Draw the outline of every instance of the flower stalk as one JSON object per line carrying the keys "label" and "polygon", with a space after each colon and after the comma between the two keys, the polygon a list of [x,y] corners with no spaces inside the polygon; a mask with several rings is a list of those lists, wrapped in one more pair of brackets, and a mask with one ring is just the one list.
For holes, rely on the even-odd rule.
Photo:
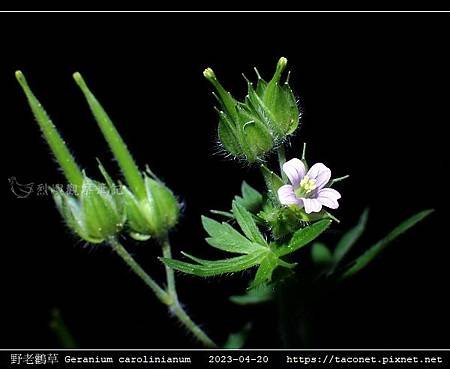
{"label": "flower stalk", "polygon": [[[162,303],[169,307],[170,310],[187,329],[206,347],[211,348],[218,347],[207,335],[189,316],[178,301],[177,294],[175,288],[175,281],[173,271],[171,268],[168,272],[166,268],[168,282],[167,290],[162,289],[159,285],[136,261],[128,252],[122,244],[115,238],[111,238],[109,242],[113,249],[131,269],[134,273],[140,277]],[[170,245],[168,239],[163,245],[164,255],[170,255]]]}
{"label": "flower stalk", "polygon": [[[166,265],[165,266],[166,275],[167,281],[167,291],[172,298],[177,301],[178,301],[178,297],[177,295],[175,277],[173,269],[172,269]],[[170,242],[168,236],[166,236],[161,242],[162,253],[164,258],[172,258],[172,255]]]}

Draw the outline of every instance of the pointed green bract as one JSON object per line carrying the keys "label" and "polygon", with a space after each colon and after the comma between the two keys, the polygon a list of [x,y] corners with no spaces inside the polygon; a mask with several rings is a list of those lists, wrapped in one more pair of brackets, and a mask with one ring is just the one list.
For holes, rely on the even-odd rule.
{"label": "pointed green bract", "polygon": [[241,147],[241,143],[239,141],[237,130],[233,123],[229,119],[224,112],[220,111],[219,114],[219,118],[218,133],[219,139],[222,144],[227,151],[231,154],[236,157],[240,157],[244,155]]}
{"label": "pointed green bract", "polygon": [[116,159],[129,186],[139,199],[145,198],[146,193],[143,176],[138,169],[132,156],[123,140],[109,117],[99,102],[89,89],[80,73],[76,73],[72,76],[80,88],[86,99],[95,119],[99,126],[113,154]]}
{"label": "pointed green bract", "polygon": [[287,245],[284,245],[275,250],[275,254],[279,256],[283,256],[294,252],[308,244],[319,236],[323,232],[329,227],[332,221],[328,219],[324,219],[316,222],[310,225],[295,232],[290,241]]}
{"label": "pointed green bract", "polygon": [[62,216],[71,230],[84,240],[91,243],[100,243],[114,236],[120,232],[126,220],[124,211],[121,201],[110,192],[108,187],[85,176],[81,190],[77,198],[67,194],[60,190],[54,190],[52,191],[55,202]]}
{"label": "pointed green bract", "polygon": [[158,180],[148,177],[145,173],[144,178],[146,196],[144,199],[140,199],[131,191],[125,186],[123,186],[123,198],[125,210],[127,214],[129,231],[131,236],[135,239],[140,241],[144,241],[151,237],[155,237],[161,239],[165,237],[170,229],[176,225],[179,215],[180,207],[176,198],[170,189]]}
{"label": "pointed green bract", "polygon": [[83,177],[82,173],[62,138],[46,112],[31,90],[24,76],[21,71],[17,71],[15,75],[26,96],[32,111],[43,134],[45,139],[50,147],[68,182],[80,189],[83,183]]}
{"label": "pointed green bract", "polygon": [[395,228],[383,238],[365,252],[364,254],[357,258],[343,274],[341,279],[344,279],[354,275],[366,266],[384,249],[393,241],[399,236],[431,214],[435,210],[429,209],[418,213],[407,219]]}

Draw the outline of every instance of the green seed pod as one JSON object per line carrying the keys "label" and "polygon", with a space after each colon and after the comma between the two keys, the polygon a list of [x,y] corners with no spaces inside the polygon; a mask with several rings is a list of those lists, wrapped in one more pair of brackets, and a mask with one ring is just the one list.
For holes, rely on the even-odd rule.
{"label": "green seed pod", "polygon": [[215,86],[217,93],[216,98],[219,100],[222,110],[218,111],[219,115],[219,124],[218,133],[219,139],[225,149],[231,154],[236,157],[244,159],[251,163],[263,158],[274,146],[273,138],[270,131],[263,121],[243,104],[235,100],[230,93],[226,92],[217,79],[212,69],[209,68],[204,71],[204,76]]}
{"label": "green seed pod", "polygon": [[53,190],[53,197],[60,212],[70,229],[83,239],[91,243],[100,243],[114,236],[121,231],[125,221],[125,213],[121,203],[115,194],[111,193],[111,189],[107,186],[101,183],[92,180],[85,176],[81,190],[78,197],[71,196],[60,190]]}
{"label": "green seed pod", "polygon": [[258,82],[255,90],[252,83],[248,81],[248,93],[244,102],[240,102],[233,98],[231,94],[223,88],[212,69],[208,68],[204,71],[204,75],[213,85],[217,93],[216,97],[220,104],[218,136],[220,141],[226,150],[233,156],[244,159],[251,163],[264,159],[264,156],[296,130],[299,123],[299,112],[296,101],[287,81],[280,83],[280,79],[287,63],[287,58],[280,58],[274,76],[269,82],[264,81],[257,72]]}
{"label": "green seed pod", "polygon": [[123,186],[123,197],[131,236],[137,240],[145,240],[151,237],[159,238],[163,238],[171,228],[175,226],[178,220],[180,209],[180,205],[171,190],[160,181],[149,177],[145,174],[144,180],[146,191],[146,197],[142,199],[137,198],[126,186]]}

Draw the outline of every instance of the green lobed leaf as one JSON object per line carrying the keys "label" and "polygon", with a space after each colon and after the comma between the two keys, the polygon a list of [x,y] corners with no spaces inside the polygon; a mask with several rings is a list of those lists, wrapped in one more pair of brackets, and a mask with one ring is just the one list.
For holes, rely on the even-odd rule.
{"label": "green lobed leaf", "polygon": [[248,254],[264,248],[263,246],[250,241],[227,223],[220,223],[208,217],[202,216],[202,223],[204,228],[211,237],[205,240],[212,246],[221,250],[236,253]]}
{"label": "green lobed leaf", "polygon": [[309,243],[315,239],[323,232],[328,228],[332,221],[328,219],[323,219],[312,224],[295,232],[290,241],[287,245],[284,245],[275,250],[275,254],[279,256],[283,256],[291,253],[296,251]]}
{"label": "green lobed leaf", "polygon": [[236,201],[233,201],[232,206],[233,215],[244,233],[247,237],[247,238],[256,243],[262,245],[268,245],[265,239],[258,228],[253,218],[252,214]]}
{"label": "green lobed leaf", "polygon": [[350,277],[358,272],[366,266],[384,249],[394,240],[409,229],[428,216],[435,210],[429,209],[420,212],[407,219],[400,224],[389,233],[382,239],[370,248],[363,254],[354,261],[347,270],[343,273],[342,278],[343,279]]}
{"label": "green lobed leaf", "polygon": [[252,267],[260,263],[269,251],[268,249],[263,249],[263,250],[254,252],[254,253],[226,259],[214,261],[202,260],[202,264],[194,264],[167,258],[160,258],[164,263],[166,265],[174,269],[185,273],[203,277],[213,276],[228,273],[238,272]]}

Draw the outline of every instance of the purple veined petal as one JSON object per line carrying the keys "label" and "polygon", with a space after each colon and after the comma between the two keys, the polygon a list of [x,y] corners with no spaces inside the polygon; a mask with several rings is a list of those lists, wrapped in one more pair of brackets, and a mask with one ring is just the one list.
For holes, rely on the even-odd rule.
{"label": "purple veined petal", "polygon": [[316,182],[316,188],[320,190],[321,189],[330,181],[331,175],[331,170],[322,163],[316,163],[311,167],[306,175],[310,178],[315,180]]}
{"label": "purple veined petal", "polygon": [[341,198],[341,194],[336,190],[332,188],[322,188],[318,193],[319,197],[320,196],[323,194],[324,194],[328,197],[335,198],[333,199],[337,200]]}
{"label": "purple veined petal", "polygon": [[338,209],[339,205],[337,200],[341,198],[341,196],[339,192],[331,188],[322,188],[318,193],[318,195],[317,200],[323,205],[329,208],[334,209]]}
{"label": "purple veined petal", "polygon": [[289,179],[291,183],[294,188],[298,188],[300,182],[305,175],[306,171],[306,170],[305,166],[303,162],[297,158],[293,158],[283,164],[282,169]]}
{"label": "purple veined petal", "polygon": [[318,199],[302,198],[304,204],[304,208],[306,213],[309,214],[313,212],[320,212],[322,208],[322,204],[321,203]]}
{"label": "purple veined petal", "polygon": [[297,198],[297,197],[294,192],[294,189],[292,185],[282,185],[278,190],[278,196],[279,200],[282,205],[296,205],[302,208],[303,204],[303,203],[301,199]]}

